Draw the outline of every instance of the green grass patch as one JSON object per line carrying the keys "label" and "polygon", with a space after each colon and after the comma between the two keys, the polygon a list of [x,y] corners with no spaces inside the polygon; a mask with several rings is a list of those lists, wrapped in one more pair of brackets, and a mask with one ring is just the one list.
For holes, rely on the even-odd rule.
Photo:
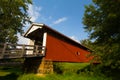
{"label": "green grass patch", "polygon": [[5,76],[11,73],[11,72],[0,71],[0,76]]}
{"label": "green grass patch", "polygon": [[4,66],[0,66],[0,80],[17,80],[17,78],[20,77],[18,76],[22,74],[21,68],[19,66],[15,67]]}
{"label": "green grass patch", "polygon": [[21,67],[20,66],[12,67],[7,66],[4,66],[0,67],[0,73],[4,73],[2,74],[0,74],[1,77],[3,74],[7,74],[5,75],[12,73],[21,74],[22,72]]}
{"label": "green grass patch", "polygon": [[89,63],[61,63],[64,68],[67,69],[72,69],[70,68],[75,69],[81,69],[89,65]]}
{"label": "green grass patch", "polygon": [[76,72],[80,70],[83,69],[89,65],[91,64],[89,63],[74,63],[60,62],[55,62],[54,65],[54,72],[62,74],[67,73],[78,73]]}
{"label": "green grass patch", "polygon": [[20,77],[16,80],[40,80],[40,77],[36,76],[38,75],[32,74],[26,74],[19,76]]}
{"label": "green grass patch", "polygon": [[46,75],[46,77],[41,77],[37,76],[34,74],[25,74],[21,76],[17,79],[20,80],[112,80],[112,79],[101,76],[87,76],[83,75],[71,74],[67,75],[69,74],[65,74],[59,75],[61,74],[56,74]]}
{"label": "green grass patch", "polygon": [[[78,74],[77,71],[78,71],[85,68],[85,67],[89,66],[89,63],[54,63],[54,67],[55,69],[53,70],[58,71],[58,73],[56,72],[53,74],[49,74],[44,77],[37,76],[36,74],[22,74],[22,72],[21,67],[17,66],[19,67],[11,67],[3,66],[5,67],[0,67],[0,80],[113,80],[110,78],[108,78],[104,76],[99,76],[92,74],[94,75],[90,75],[85,72],[81,73],[83,74]],[[62,73],[59,73],[59,71],[62,71]]]}

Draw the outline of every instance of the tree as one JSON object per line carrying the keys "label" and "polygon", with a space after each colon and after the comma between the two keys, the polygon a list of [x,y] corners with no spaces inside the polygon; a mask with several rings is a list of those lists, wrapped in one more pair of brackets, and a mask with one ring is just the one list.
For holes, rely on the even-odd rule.
{"label": "tree", "polygon": [[81,40],[80,43],[84,46],[90,49],[91,51],[92,49],[92,44],[91,46],[92,42],[88,39],[83,39],[85,40]]}
{"label": "tree", "polygon": [[110,66],[112,68],[120,68],[120,9],[119,4],[120,6],[120,0],[93,0],[93,4],[91,4],[87,6],[85,6],[86,10],[84,14],[83,20],[84,26],[85,24],[85,29],[90,35],[89,39],[92,40],[92,45],[94,46],[94,50],[96,54],[101,57],[102,64],[105,66]]}
{"label": "tree", "polygon": [[17,33],[18,33],[22,34],[23,32],[23,27],[24,27],[26,23],[30,23],[30,21],[31,23],[30,18],[27,13],[28,8],[28,4],[32,4],[32,1],[30,0],[0,0],[0,43],[6,42],[11,43],[16,43],[18,39],[17,37]]}

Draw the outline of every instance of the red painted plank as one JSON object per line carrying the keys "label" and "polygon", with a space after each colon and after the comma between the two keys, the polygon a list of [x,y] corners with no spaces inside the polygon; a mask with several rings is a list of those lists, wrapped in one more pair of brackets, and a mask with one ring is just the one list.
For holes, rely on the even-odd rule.
{"label": "red painted plank", "polygon": [[54,60],[52,61],[57,61],[72,62],[89,62],[91,60],[91,56],[90,58],[86,57],[91,53],[86,50],[80,48],[80,47],[73,45],[66,41],[64,41],[57,37],[53,36],[49,34],[47,34],[47,44],[46,45],[47,47],[45,59]]}

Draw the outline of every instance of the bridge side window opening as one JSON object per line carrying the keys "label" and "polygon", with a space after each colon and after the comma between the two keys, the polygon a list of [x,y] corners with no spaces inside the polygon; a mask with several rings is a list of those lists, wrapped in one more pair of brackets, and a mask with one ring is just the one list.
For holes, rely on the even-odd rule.
{"label": "bridge side window opening", "polygon": [[79,55],[80,55],[80,52],[78,50],[76,54]]}

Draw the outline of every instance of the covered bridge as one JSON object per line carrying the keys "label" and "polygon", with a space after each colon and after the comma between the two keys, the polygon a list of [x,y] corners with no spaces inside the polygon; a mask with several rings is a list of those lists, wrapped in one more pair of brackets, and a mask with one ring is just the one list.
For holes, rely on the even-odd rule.
{"label": "covered bridge", "polygon": [[29,44],[27,45],[21,44],[23,45],[17,44],[4,44],[2,50],[0,47],[0,59],[8,59],[19,58],[23,58],[25,59],[23,67],[25,72],[33,72],[41,74],[52,73],[53,71],[53,63],[51,62],[91,62],[89,61],[93,58],[88,56],[90,55],[90,53],[89,49],[77,42],[64,35],[53,29],[44,24],[33,23],[30,27],[26,32],[24,35],[24,37],[29,38]]}
{"label": "covered bridge", "polygon": [[[55,30],[51,28],[44,24],[41,24],[33,23],[24,35],[24,37],[28,38],[30,39],[29,44],[30,45],[34,45],[45,46],[45,52],[39,53],[43,55],[44,55],[46,61],[47,60],[57,61],[64,62],[88,62],[92,59],[89,57],[90,51],[89,53],[89,49],[84,46],[83,46],[79,43],[71,39]],[[28,54],[32,54],[32,51],[31,53],[29,52]]]}

